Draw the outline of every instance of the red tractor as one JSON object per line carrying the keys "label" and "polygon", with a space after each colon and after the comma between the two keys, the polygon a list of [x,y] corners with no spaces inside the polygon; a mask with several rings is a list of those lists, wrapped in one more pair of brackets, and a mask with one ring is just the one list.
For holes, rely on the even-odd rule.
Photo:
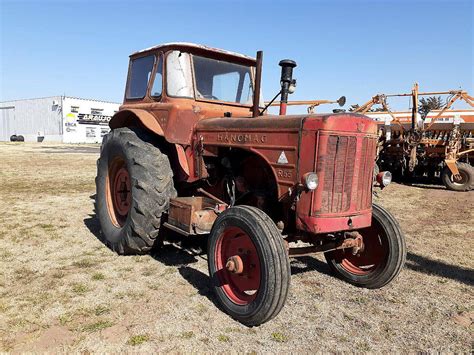
{"label": "red tractor", "polygon": [[[372,203],[373,176],[377,142],[377,124],[365,116],[351,113],[286,115],[289,94],[293,92],[296,82],[291,75],[296,63],[290,60],[281,61],[280,115],[265,114],[260,92],[263,52],[258,52],[256,58],[194,44],[174,43],[158,46],[131,54],[124,103],[110,122],[111,132],[104,137],[98,162],[96,211],[100,220],[104,242],[119,254],[143,254],[163,239],[163,230],[168,229],[187,237],[201,235],[208,238],[208,264],[211,283],[220,304],[232,317],[249,326],[259,325],[275,317],[284,305],[290,285],[290,257],[323,252],[330,267],[340,278],[355,285],[368,288],[380,288],[395,279],[404,264],[406,253],[404,237],[394,217],[383,208]],[[381,184],[389,183],[389,174],[380,173],[377,177]]]}

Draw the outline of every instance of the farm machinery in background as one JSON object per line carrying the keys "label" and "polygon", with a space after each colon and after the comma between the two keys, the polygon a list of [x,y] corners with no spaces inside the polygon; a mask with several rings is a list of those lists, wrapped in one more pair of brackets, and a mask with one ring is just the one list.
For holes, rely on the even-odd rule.
{"label": "farm machinery in background", "polygon": [[[403,234],[398,223],[388,211],[372,202],[377,141],[377,124],[368,117],[351,113],[287,115],[288,97],[296,88],[292,70],[297,64],[291,60],[280,60],[281,72],[279,96],[279,115],[268,115],[260,95],[263,53],[258,51],[256,58],[194,44],[172,43],[149,48],[131,55],[123,105],[109,122],[111,130],[104,138],[97,166],[96,188],[96,209],[101,226],[101,239],[118,254],[145,253],[160,245],[167,229],[185,238],[199,237],[208,239],[208,266],[211,286],[221,307],[234,318],[249,326],[259,325],[275,317],[285,304],[290,284],[290,257],[323,253],[332,271],[342,279],[360,287],[379,288],[391,282],[399,273],[405,262],[406,248]],[[376,179],[381,186],[390,183],[390,174],[381,172]],[[312,101],[309,105],[319,105],[322,101]]]}
{"label": "farm machinery in background", "polygon": [[[355,105],[352,112],[364,114],[376,120],[379,126],[379,143],[377,164],[382,169],[386,169],[402,178],[407,178],[424,176],[431,177],[439,176],[446,187],[451,190],[460,191],[468,191],[474,188],[474,109],[454,110],[450,109],[456,101],[461,100],[474,108],[474,98],[465,91],[459,90],[432,92],[419,92],[418,84],[414,83],[411,93],[393,94],[379,94],[374,96],[367,102],[360,106]],[[419,111],[419,96],[446,95],[445,104],[439,109],[433,110],[423,117]],[[391,97],[411,97],[411,112],[391,112],[386,99]],[[369,112],[376,105],[380,105],[381,111]]]}

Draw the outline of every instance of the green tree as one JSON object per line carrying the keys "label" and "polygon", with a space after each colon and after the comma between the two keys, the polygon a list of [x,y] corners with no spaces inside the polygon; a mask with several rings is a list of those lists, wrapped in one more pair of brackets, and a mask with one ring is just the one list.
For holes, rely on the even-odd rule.
{"label": "green tree", "polygon": [[431,96],[427,98],[421,98],[419,105],[418,110],[423,120],[425,119],[428,114],[431,110],[440,109],[443,107],[443,103],[441,97],[442,96]]}
{"label": "green tree", "polygon": [[353,112],[354,111],[360,107],[360,105],[356,104],[354,104],[350,106],[349,111],[349,112]]}
{"label": "green tree", "polygon": [[382,107],[375,107],[377,108],[372,107],[369,111],[370,112],[383,112],[386,110]]}

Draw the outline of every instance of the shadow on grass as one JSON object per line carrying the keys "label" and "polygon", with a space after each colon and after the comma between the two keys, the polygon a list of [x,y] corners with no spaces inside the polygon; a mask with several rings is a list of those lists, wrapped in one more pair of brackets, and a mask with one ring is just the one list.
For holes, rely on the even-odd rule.
{"label": "shadow on grass", "polygon": [[93,204],[93,209],[92,213],[89,214],[88,217],[83,220],[84,225],[88,228],[88,229],[98,240],[102,242],[101,237],[101,229],[99,220],[96,214],[95,206],[95,202],[96,194],[93,194],[88,197],[92,200]]}
{"label": "shadow on grass", "polygon": [[[196,289],[199,295],[207,297],[217,308],[221,309],[210,287],[210,280],[208,275],[188,265],[198,262],[198,258],[206,259],[207,251],[207,237],[183,237],[165,228],[163,230],[163,236],[166,241],[150,251],[149,255],[155,260],[168,266],[177,267],[180,275]],[[106,246],[101,239],[101,229],[99,220],[94,210],[88,217],[83,220],[84,224],[94,236]],[[91,194],[90,199],[94,201],[96,196]]]}
{"label": "shadow on grass", "polygon": [[210,287],[211,281],[208,275],[194,268],[187,266],[181,266],[178,270],[181,276],[198,291],[198,294],[203,296],[209,299],[218,309],[222,310],[222,308],[217,301],[216,297]]}
{"label": "shadow on grass", "polygon": [[204,258],[205,252],[201,248],[200,243],[197,242],[191,243],[184,241],[175,244],[168,240],[162,245],[152,249],[150,256],[157,261],[164,264],[168,266],[182,266],[198,262],[198,258]]}
{"label": "shadow on grass", "polygon": [[101,230],[100,223],[96,214],[92,213],[88,215],[88,217],[83,220],[84,224],[95,237],[102,242],[101,237],[100,239]]}
{"label": "shadow on grass", "polygon": [[403,183],[403,185],[412,187],[416,188],[434,190],[442,190],[447,191],[446,187],[440,185],[436,183],[431,184],[425,183]]}
{"label": "shadow on grass", "polygon": [[[167,242],[162,247],[150,254],[156,260],[168,266],[177,266],[180,274],[184,279],[198,291],[198,294],[206,297],[218,308],[222,310],[215,297],[210,287],[211,281],[207,274],[189,265],[197,262],[198,258],[207,259],[206,242],[206,238],[189,238],[177,236],[172,233],[168,233],[166,237]],[[178,244],[173,243],[176,237],[180,240]]]}
{"label": "shadow on grass", "polygon": [[411,270],[431,275],[435,275],[454,280],[470,286],[474,286],[474,270],[471,269],[449,264],[439,261],[434,260],[415,254],[409,252],[407,255],[407,262],[405,267]]}
{"label": "shadow on grass", "polygon": [[426,177],[427,176],[421,177],[394,177],[393,182],[406,186],[410,186],[416,188],[435,190],[446,190],[446,188],[443,184],[440,178],[432,177],[434,178]]}
{"label": "shadow on grass", "polygon": [[328,264],[310,256],[301,256],[290,259],[291,263],[291,274],[294,275],[309,272],[316,271],[325,275],[334,276],[329,267]]}

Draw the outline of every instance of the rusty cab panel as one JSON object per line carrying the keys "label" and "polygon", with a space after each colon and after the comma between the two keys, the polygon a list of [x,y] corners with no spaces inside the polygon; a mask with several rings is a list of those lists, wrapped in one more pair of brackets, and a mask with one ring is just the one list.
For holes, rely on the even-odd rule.
{"label": "rusty cab panel", "polygon": [[[136,120],[156,134],[164,136],[168,142],[185,146],[190,146],[194,127],[199,120],[212,117],[251,117],[252,103],[239,103],[217,100],[213,97],[200,96],[194,87],[196,81],[194,68],[191,64],[191,56],[204,60],[208,58],[218,61],[227,62],[244,67],[254,68],[256,64],[255,59],[247,56],[212,48],[191,44],[180,43],[162,45],[138,52],[131,55],[124,100],[119,112],[110,121],[110,128],[123,127]],[[177,76],[184,72],[185,80],[179,77],[168,80],[170,74]],[[254,71],[249,72],[254,76]],[[180,88],[179,85],[187,86]],[[147,83],[145,88],[143,83]]]}

